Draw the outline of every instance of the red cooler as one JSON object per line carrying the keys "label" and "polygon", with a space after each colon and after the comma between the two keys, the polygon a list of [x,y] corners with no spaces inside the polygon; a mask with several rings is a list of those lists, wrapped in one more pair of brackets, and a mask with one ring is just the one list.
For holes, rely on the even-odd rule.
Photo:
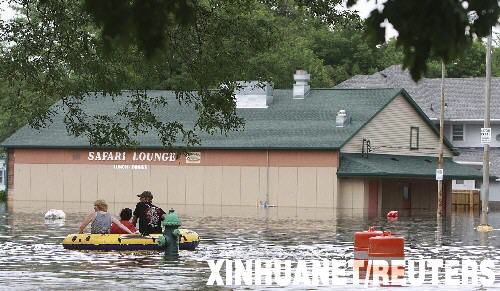
{"label": "red cooler", "polygon": [[359,268],[360,272],[366,271],[367,265],[368,254],[369,246],[369,239],[373,237],[382,236],[384,232],[380,231],[376,231],[374,227],[370,227],[367,231],[355,232],[354,239],[354,263],[358,266],[362,266]]}
{"label": "red cooler", "polygon": [[[404,238],[392,236],[390,232],[384,232],[382,236],[378,236],[369,238],[369,242],[368,257],[369,260],[385,260],[389,265],[388,271],[389,281],[394,283],[390,283],[390,285],[398,285],[396,281],[404,276],[404,265],[401,267],[396,265],[392,265],[392,261],[397,260],[404,260]],[[379,266],[373,266],[373,270],[372,274],[378,270],[380,270]]]}

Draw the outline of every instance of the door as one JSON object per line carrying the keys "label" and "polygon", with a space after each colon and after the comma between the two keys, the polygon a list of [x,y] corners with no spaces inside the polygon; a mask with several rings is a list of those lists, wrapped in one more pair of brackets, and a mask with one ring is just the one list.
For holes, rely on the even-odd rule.
{"label": "door", "polygon": [[404,183],[403,186],[402,193],[403,197],[402,202],[402,209],[411,209],[411,184],[409,183]]}

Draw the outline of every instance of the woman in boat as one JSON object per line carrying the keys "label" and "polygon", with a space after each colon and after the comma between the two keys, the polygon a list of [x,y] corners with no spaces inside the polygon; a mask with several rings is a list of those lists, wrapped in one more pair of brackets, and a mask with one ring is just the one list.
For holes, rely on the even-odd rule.
{"label": "woman in boat", "polygon": [[91,212],[85,219],[80,226],[79,233],[83,233],[86,226],[91,222],[91,234],[106,234],[110,233],[111,224],[114,223],[126,233],[132,234],[132,232],[117,219],[107,212],[108,207],[107,203],[103,200],[96,200],[94,204],[94,212]]}

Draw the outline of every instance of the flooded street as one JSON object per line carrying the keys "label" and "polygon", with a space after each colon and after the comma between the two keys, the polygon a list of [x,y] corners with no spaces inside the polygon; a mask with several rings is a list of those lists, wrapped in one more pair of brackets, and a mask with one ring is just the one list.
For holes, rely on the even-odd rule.
{"label": "flooded street", "polygon": [[[388,221],[386,217],[365,218],[357,216],[346,216],[319,218],[281,218],[272,213],[275,209],[253,209],[257,215],[244,217],[229,217],[185,215],[180,211],[183,227],[198,232],[202,239],[197,251],[180,251],[181,258],[177,261],[167,260],[159,253],[80,252],[63,249],[61,242],[67,234],[76,232],[87,212],[65,210],[67,215],[64,223],[52,223],[44,222],[44,208],[9,211],[6,204],[0,204],[0,288],[68,290],[168,289],[183,290],[205,289],[210,273],[206,260],[227,259],[288,259],[295,260],[330,259],[348,260],[353,258],[353,235],[355,231],[365,230],[371,225],[405,238],[405,253],[407,259],[471,259],[479,261],[487,258],[497,260],[500,256],[500,213],[490,213],[490,224],[497,229],[484,238],[473,230],[480,217],[464,213],[455,213],[438,228],[434,213],[423,213],[401,217],[396,221]],[[500,265],[495,260],[496,276],[495,287],[500,288]],[[409,287],[409,289],[428,290],[437,286],[426,285],[422,287]],[[471,290],[471,286],[463,286],[462,290]],[[258,290],[263,287],[250,287]]]}

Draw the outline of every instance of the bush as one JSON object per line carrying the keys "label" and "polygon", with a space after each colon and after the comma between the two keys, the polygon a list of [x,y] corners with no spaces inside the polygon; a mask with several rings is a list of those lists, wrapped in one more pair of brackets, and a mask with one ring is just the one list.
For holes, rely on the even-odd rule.
{"label": "bush", "polygon": [[5,191],[0,191],[0,202],[5,202],[7,200],[7,196]]}

